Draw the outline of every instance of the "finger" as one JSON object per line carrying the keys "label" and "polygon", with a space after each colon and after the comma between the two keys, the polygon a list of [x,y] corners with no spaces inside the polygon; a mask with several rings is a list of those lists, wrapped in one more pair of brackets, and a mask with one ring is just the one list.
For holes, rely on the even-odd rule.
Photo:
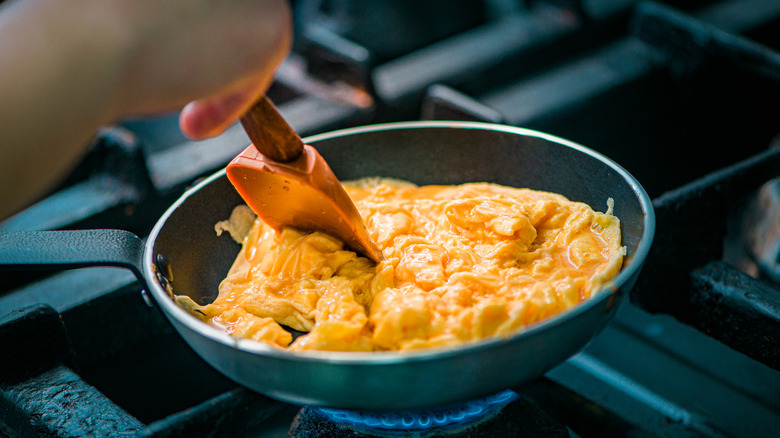
{"label": "finger", "polygon": [[251,102],[244,93],[235,93],[222,97],[197,100],[189,103],[181,110],[179,121],[181,131],[187,137],[193,139],[200,139],[218,135],[228,128],[240,115]]}

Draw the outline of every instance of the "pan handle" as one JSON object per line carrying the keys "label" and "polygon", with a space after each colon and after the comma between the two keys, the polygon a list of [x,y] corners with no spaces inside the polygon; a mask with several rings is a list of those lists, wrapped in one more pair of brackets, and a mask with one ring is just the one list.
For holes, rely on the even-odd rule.
{"label": "pan handle", "polygon": [[142,261],[144,246],[140,238],[129,231],[109,229],[92,230],[40,231],[0,232],[0,270],[56,270],[95,266],[115,266],[129,269],[143,285],[147,285],[143,275]]}

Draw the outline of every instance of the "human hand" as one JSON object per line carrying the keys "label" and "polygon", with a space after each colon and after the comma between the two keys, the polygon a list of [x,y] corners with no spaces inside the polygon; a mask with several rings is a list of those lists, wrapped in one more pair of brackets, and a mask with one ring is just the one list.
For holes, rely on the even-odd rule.
{"label": "human hand", "polygon": [[198,139],[219,134],[250,108],[265,92],[272,82],[275,70],[289,51],[292,39],[291,14],[286,0],[190,0],[183,2],[176,0],[134,2],[132,18],[135,22],[138,37],[132,46],[130,68],[126,81],[133,95],[127,97],[127,112],[146,113],[169,109],[177,109],[186,104],[180,114],[180,128],[187,137]]}
{"label": "human hand", "polygon": [[141,115],[181,109],[180,125],[184,134],[193,139],[205,138],[220,133],[247,111],[271,84],[275,70],[290,50],[292,36],[291,12],[286,0],[73,0],[67,2],[44,0],[8,0],[0,4],[0,117],[3,123],[0,133],[0,220],[18,211],[42,196],[78,162],[90,140],[100,127],[128,115]]}

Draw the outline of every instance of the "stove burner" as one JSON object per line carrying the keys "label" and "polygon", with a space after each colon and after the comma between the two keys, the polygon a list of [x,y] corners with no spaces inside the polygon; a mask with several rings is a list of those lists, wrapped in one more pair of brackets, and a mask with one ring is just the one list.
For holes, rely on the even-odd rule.
{"label": "stove burner", "polygon": [[459,429],[470,426],[476,422],[490,418],[508,404],[518,399],[518,395],[509,389],[495,395],[463,403],[430,409],[401,412],[370,412],[354,411],[320,408],[321,412],[332,421],[346,424],[358,430],[365,429],[382,432],[387,435],[406,435],[410,433],[419,433],[434,428],[439,432],[455,428]]}
{"label": "stove burner", "polygon": [[778,284],[780,284],[780,178],[775,178],[762,186],[755,197],[748,203],[741,226],[742,237],[749,253],[755,262],[759,271]]}
{"label": "stove burner", "polygon": [[309,407],[305,407],[298,412],[288,433],[288,437],[301,437],[305,438],[324,437],[332,438],[364,436],[373,437],[395,437],[436,438],[446,436],[471,437],[498,436],[529,437],[569,437],[566,426],[557,420],[533,402],[508,390],[482,399],[442,407],[402,412],[361,412]]}

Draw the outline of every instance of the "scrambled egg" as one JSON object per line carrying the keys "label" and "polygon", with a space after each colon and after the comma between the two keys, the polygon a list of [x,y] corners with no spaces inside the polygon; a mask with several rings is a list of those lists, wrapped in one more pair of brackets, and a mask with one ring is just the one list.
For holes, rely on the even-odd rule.
{"label": "scrambled egg", "polygon": [[[218,224],[218,230],[228,230],[244,245],[228,275],[221,284],[217,300],[202,307],[190,302],[201,318],[235,336],[247,338],[292,350],[381,351],[449,346],[494,336],[506,336],[588,299],[620,270],[623,256],[619,221],[612,213],[612,200],[607,200],[607,213],[594,212],[588,205],[570,201],[558,194],[479,183],[450,186],[416,186],[391,180],[371,179],[346,188],[386,260],[378,265],[344,247],[343,242],[322,232],[307,233],[289,227],[278,233],[248,213],[247,206],[234,213],[254,220],[253,224],[237,218]],[[304,333],[295,340],[282,325]]]}

